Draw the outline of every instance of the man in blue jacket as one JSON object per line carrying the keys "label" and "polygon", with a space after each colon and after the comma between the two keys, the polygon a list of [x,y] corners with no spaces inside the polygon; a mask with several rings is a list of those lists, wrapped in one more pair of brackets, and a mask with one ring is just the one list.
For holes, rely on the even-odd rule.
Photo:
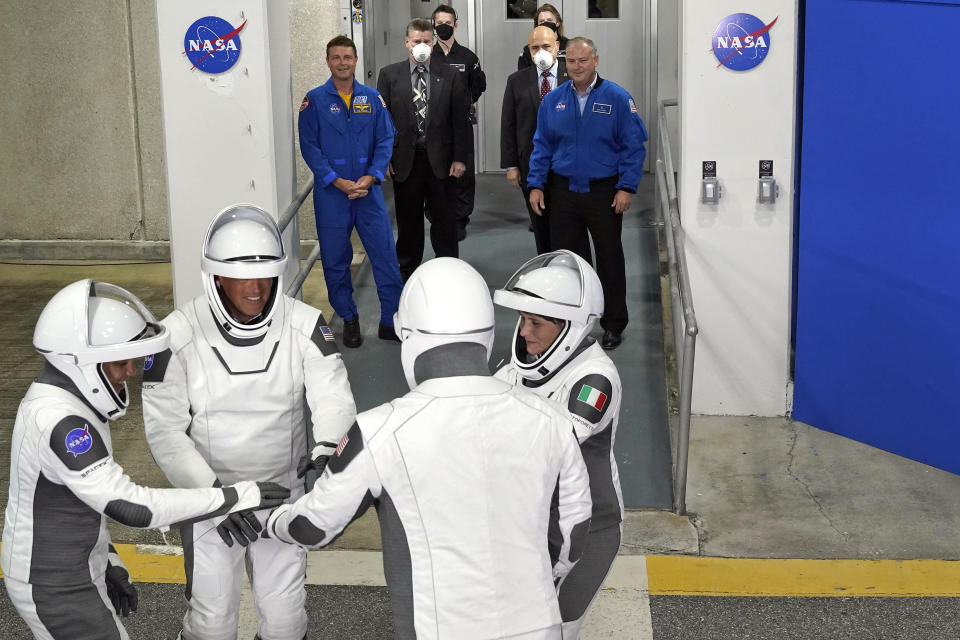
{"label": "man in blue jacket", "polygon": [[542,215],[545,206],[544,189],[548,190],[550,204],[550,236],[552,249],[570,249],[592,264],[590,242],[592,237],[597,272],[603,287],[605,303],[601,324],[605,331],[600,345],[608,351],[620,345],[627,321],[625,265],[621,237],[623,214],[629,207],[642,175],[647,134],[634,102],[626,90],[596,73],[599,57],[595,44],[588,38],[578,37],[568,40],[566,52],[567,71],[571,81],[546,94],[539,108],[527,183],[530,189],[529,200],[534,213]]}
{"label": "man in blue jacket", "polygon": [[370,260],[380,302],[381,313],[378,335],[381,339],[397,340],[393,327],[393,316],[397,309],[402,284],[392,227],[380,186],[392,155],[395,129],[385,104],[377,91],[356,81],[354,75],[357,63],[356,47],[351,39],[341,35],[329,41],[326,48],[326,61],[332,77],[324,84],[308,92],[300,107],[299,130],[301,154],[315,176],[314,207],[323,269],[330,302],[334,310],[344,320],[343,345],[354,349],[363,343],[357,307],[354,301],[350,270],[353,253],[350,236],[355,226]]}

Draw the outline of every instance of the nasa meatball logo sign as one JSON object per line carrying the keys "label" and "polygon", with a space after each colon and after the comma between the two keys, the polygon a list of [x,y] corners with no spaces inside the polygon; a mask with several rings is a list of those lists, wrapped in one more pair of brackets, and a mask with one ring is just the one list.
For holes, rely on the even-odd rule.
{"label": "nasa meatball logo sign", "polygon": [[192,64],[191,70],[196,69],[209,74],[219,74],[230,70],[236,63],[240,55],[242,47],[239,34],[246,24],[246,20],[235,29],[227,20],[214,16],[207,16],[197,20],[187,28],[184,40],[184,53]]}
{"label": "nasa meatball logo sign", "polygon": [[723,66],[734,71],[749,71],[762,63],[770,51],[771,43],[770,30],[778,20],[776,16],[768,25],[755,16],[745,13],[736,13],[724,18],[717,27],[713,35],[711,50],[718,61],[717,67]]}

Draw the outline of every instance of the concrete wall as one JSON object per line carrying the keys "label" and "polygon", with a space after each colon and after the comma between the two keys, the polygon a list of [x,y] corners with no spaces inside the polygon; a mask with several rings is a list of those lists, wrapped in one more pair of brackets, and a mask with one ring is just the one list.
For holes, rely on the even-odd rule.
{"label": "concrete wall", "polygon": [[[159,66],[155,3],[148,0],[80,0],[67,4],[5,3],[0,29],[0,63],[4,76],[4,92],[0,102],[0,257],[131,257],[164,255],[166,247],[155,242],[169,239],[168,210],[161,114]],[[341,29],[337,0],[288,0],[294,80],[290,106],[296,110],[305,91],[327,80],[329,72],[324,62],[325,42]],[[301,211],[301,237],[316,238],[310,200]],[[308,175],[297,152],[300,185]]]}

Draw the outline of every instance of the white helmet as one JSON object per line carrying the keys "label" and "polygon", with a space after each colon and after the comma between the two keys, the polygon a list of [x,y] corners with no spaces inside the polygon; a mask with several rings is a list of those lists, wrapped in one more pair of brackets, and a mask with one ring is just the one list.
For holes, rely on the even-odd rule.
{"label": "white helmet", "polygon": [[129,403],[129,394],[125,383],[121,393],[117,393],[103,372],[102,363],[138,358],[162,352],[169,346],[168,330],[158,323],[147,307],[134,295],[119,286],[85,279],[66,286],[51,298],[41,313],[34,331],[33,345],[51,365],[69,377],[90,404],[103,415],[112,420],[123,416]]}
{"label": "white helmet", "polygon": [[435,347],[447,344],[468,342],[477,343],[485,347],[487,360],[489,359],[494,339],[494,312],[489,290],[481,275],[469,264],[456,258],[442,257],[427,261],[415,270],[403,288],[394,320],[394,328],[402,343],[401,359],[407,381],[411,389],[418,385],[414,375],[414,362],[423,353]]}
{"label": "white helmet", "polygon": [[559,368],[590,333],[605,307],[602,286],[593,268],[583,258],[568,250],[559,250],[539,255],[522,265],[501,289],[494,292],[494,300],[498,305],[541,316],[565,320],[564,325],[556,339],[544,352],[533,358],[527,353],[525,339],[520,335],[521,319],[518,320],[513,339],[512,362],[523,378],[540,381]]}
{"label": "white helmet", "polygon": [[[205,291],[211,308],[221,327],[232,335],[241,338],[256,338],[265,334],[277,305],[283,282],[283,274],[287,261],[279,228],[271,216],[259,207],[247,204],[237,204],[224,209],[211,222],[205,238],[201,263]],[[261,314],[246,324],[235,320],[225,305],[215,276],[242,279],[274,278],[270,296]]]}

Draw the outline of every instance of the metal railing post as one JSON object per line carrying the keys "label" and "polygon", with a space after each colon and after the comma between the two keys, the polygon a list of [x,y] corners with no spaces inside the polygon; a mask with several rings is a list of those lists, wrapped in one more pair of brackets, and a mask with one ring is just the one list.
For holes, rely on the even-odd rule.
{"label": "metal railing post", "polygon": [[677,100],[663,100],[658,107],[659,124],[658,147],[658,159],[656,163],[657,185],[659,204],[667,245],[668,274],[672,309],[674,345],[677,360],[676,367],[678,394],[678,424],[673,482],[674,488],[673,511],[679,515],[686,514],[685,502],[689,446],[690,423],[696,340],[698,328],[693,302],[685,251],[685,236],[681,223],[672,154],[666,116],[666,107],[678,105]]}

